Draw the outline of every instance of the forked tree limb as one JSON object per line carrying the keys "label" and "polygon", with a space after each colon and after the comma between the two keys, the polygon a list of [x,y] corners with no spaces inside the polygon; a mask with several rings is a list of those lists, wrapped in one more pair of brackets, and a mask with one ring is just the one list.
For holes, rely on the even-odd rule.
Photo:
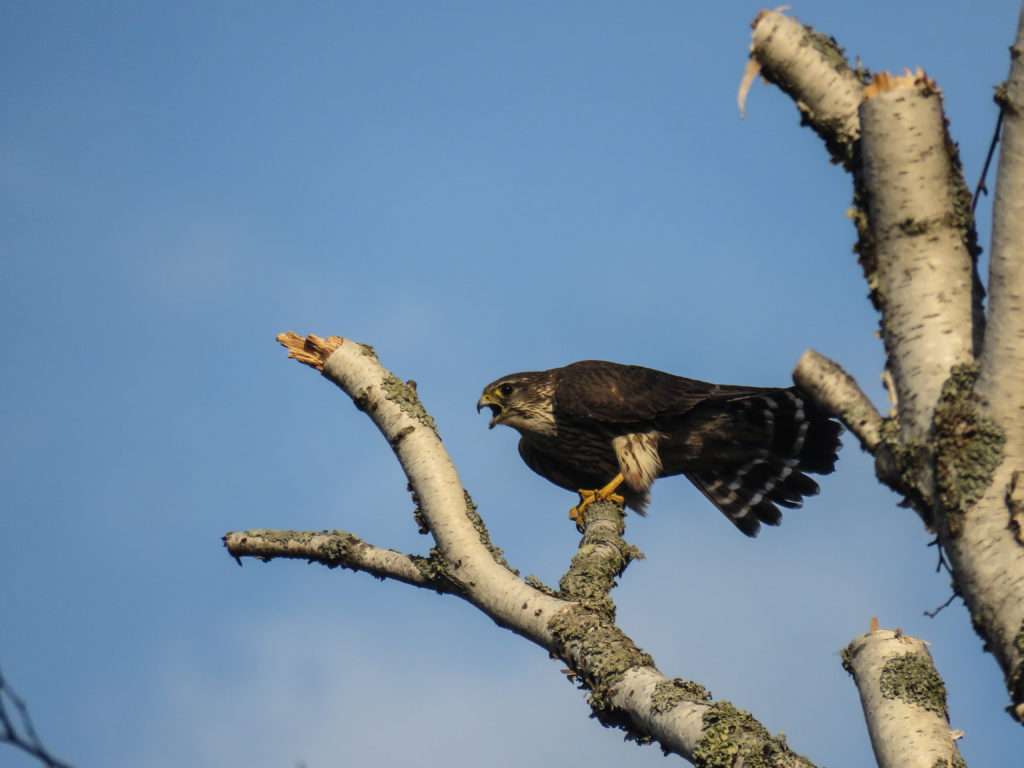
{"label": "forked tree limb", "polygon": [[[950,562],[956,590],[969,608],[973,624],[1002,667],[1014,717],[1024,724],[1024,489],[1024,234],[1024,209],[1019,191],[1024,185],[1024,20],[1012,49],[1010,79],[998,97],[1006,118],[1014,123],[1000,155],[989,293],[992,299],[989,319],[983,314],[981,284],[976,262],[979,251],[970,201],[955,145],[949,137],[939,87],[920,70],[902,75],[876,75],[862,91],[855,127],[845,119],[812,123],[830,149],[855,135],[846,167],[852,175],[858,252],[872,300],[879,311],[887,358],[885,373],[896,399],[893,413],[881,423],[877,446],[852,411],[836,413],[875,455],[879,478],[903,495],[939,541]],[[808,78],[790,74],[793,69],[822,67],[822,63],[777,42],[777,29],[804,30],[810,40],[821,38],[793,21],[783,22],[774,11],[757,16],[752,55],[806,115],[806,104],[822,100]],[[800,365],[801,385],[828,400],[832,375],[823,366]],[[848,86],[835,85],[837,102],[848,97]]]}
{"label": "forked tree limb", "polygon": [[317,370],[343,389],[379,428],[404,469],[418,503],[417,518],[437,544],[429,557],[403,554],[367,544],[348,532],[253,531],[228,533],[223,539],[232,556],[261,559],[294,558],[349,568],[454,595],[471,602],[500,625],[532,640],[565,663],[572,679],[588,692],[592,713],[605,725],[621,728],[637,742],[657,741],[666,753],[675,753],[697,764],[743,765],[766,759],[780,768],[813,768],[813,764],[790,749],[783,738],[772,736],[756,719],[725,701],[711,702],[709,693],[697,683],[663,677],[649,657],[615,623],[611,589],[630,561],[640,554],[622,539],[625,528],[623,509],[608,501],[589,505],[578,522],[583,534],[578,551],[555,592],[532,580],[521,580],[491,543],[485,527],[464,490],[429,417],[411,384],[403,382],[381,366],[372,348],[338,337],[301,337],[288,333],[278,337],[292,357]]}

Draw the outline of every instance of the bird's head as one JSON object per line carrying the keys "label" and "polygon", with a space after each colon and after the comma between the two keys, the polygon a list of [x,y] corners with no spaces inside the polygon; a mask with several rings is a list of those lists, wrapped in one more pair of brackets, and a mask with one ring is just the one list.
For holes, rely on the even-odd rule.
{"label": "bird's head", "polygon": [[492,416],[489,422],[489,429],[501,423],[523,432],[548,432],[554,428],[554,420],[552,415],[553,393],[548,372],[512,374],[499,379],[485,387],[482,395],[477,404],[478,412],[485,407],[490,408]]}

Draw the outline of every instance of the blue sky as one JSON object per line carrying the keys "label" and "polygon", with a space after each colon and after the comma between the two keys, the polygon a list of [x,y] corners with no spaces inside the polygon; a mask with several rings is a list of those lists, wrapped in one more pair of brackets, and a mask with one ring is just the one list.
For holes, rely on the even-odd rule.
{"label": "blue sky", "polygon": [[[8,339],[0,391],[3,407],[0,668],[29,703],[47,745],[77,766],[382,765],[664,764],[657,747],[639,748],[588,719],[585,702],[544,653],[452,598],[297,562],[235,565],[219,544],[226,531],[260,527],[349,530],[380,546],[424,553],[401,473],[383,441],[336,388],[287,358],[273,338],[280,331],[343,335],[374,345],[387,368],[414,380],[494,538],[519,570],[556,583],[578,543],[566,513],[574,497],[533,475],[518,459],[512,430],[489,430],[474,406],[482,385],[503,374],[601,357],[728,383],[786,384],[799,354],[810,346],[842,362],[883,408],[877,323],[851,250],[850,184],[781,93],[756,83],[741,121],[735,102],[757,4],[666,2],[335,2],[331,3],[5,3],[0,45],[5,119],[0,122],[0,317]],[[1005,714],[1000,676],[958,603],[931,620],[922,615],[950,595],[923,526],[874,480],[871,464],[848,435],[838,472],[824,481],[822,495],[753,542],[745,539],[681,478],[657,483],[648,519],[631,518],[627,537],[645,552],[615,590],[621,624],[667,674],[696,680],[785,733],[794,748],[834,768],[871,763],[858,698],[837,654],[873,617],[931,642],[969,765],[1006,764],[1024,748],[1024,736]],[[875,70],[922,66],[940,83],[971,184],[978,176],[996,116],[991,89],[1006,76],[1019,3],[804,3],[794,10]],[[0,765],[20,768],[32,762],[0,747]],[[981,201],[981,241],[988,242],[988,201]]]}

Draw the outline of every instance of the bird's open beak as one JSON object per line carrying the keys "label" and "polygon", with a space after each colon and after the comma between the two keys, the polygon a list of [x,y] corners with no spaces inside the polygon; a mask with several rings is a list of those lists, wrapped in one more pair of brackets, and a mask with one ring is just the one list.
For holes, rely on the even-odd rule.
{"label": "bird's open beak", "polygon": [[501,423],[501,418],[504,408],[503,404],[499,400],[489,393],[485,393],[480,399],[477,404],[477,409],[478,413],[485,407],[489,407],[492,412],[492,417],[489,422],[488,426],[490,430],[497,424]]}

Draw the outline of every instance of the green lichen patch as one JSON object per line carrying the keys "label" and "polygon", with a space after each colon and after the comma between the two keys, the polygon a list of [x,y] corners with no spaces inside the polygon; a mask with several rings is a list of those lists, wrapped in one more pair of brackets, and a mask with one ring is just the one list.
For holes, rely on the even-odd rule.
{"label": "green lichen patch", "polygon": [[642,558],[641,552],[621,539],[624,529],[624,512],[619,506],[609,501],[592,503],[584,512],[584,538],[568,570],[559,583],[561,597],[581,603],[593,610],[601,611],[610,618],[614,619],[614,605],[608,595],[618,577],[633,559]]}
{"label": "green lichen patch", "polygon": [[911,507],[917,511],[928,527],[932,528],[931,510],[932,504],[921,487],[931,475],[933,462],[931,449],[926,443],[913,441],[901,443],[899,421],[894,416],[883,419],[879,432],[881,444],[876,452],[876,471],[879,477],[898,493],[905,495],[901,505]]}
{"label": "green lichen patch", "polygon": [[[800,112],[801,124],[808,126],[824,140],[833,162],[849,169],[853,168],[853,159],[858,136],[852,134],[845,120],[818,115],[808,104],[801,100],[801,89],[793,80],[792,73],[784,67],[773,67],[754,52],[750,56],[761,65],[760,74],[766,81],[775,85],[792,98]],[[823,66],[833,68],[842,78],[863,82],[864,71],[851,69],[843,50],[834,39],[804,24],[804,36],[800,42],[801,46],[813,50],[818,56]]]}
{"label": "green lichen patch", "polygon": [[738,764],[753,768],[778,768],[782,766],[810,766],[810,761],[790,749],[783,736],[773,736],[755,719],[748,713],[735,707],[726,700],[710,706],[703,718],[704,732],[693,754],[695,768],[731,768]]}
{"label": "green lichen patch", "polygon": [[[944,146],[949,160],[949,176],[948,183],[953,202],[954,221],[952,225],[956,228],[973,262],[975,262],[983,250],[978,242],[972,205],[973,199],[970,188],[965,178],[958,145],[952,138],[949,132],[949,120],[944,118],[943,123]],[[979,301],[985,291],[975,275],[974,291],[981,293],[971,298]]]}
{"label": "green lichen patch", "polygon": [[435,547],[430,549],[429,556],[409,555],[410,559],[422,575],[425,581],[436,591],[440,594],[451,594],[462,595],[466,594],[466,587],[457,580],[451,577],[449,565],[442,553]]}
{"label": "green lichen patch", "polygon": [[524,578],[524,582],[533,588],[542,593],[551,597],[559,597],[559,593],[555,590],[545,584],[537,577],[531,574]]}
{"label": "green lichen patch", "polygon": [[[556,613],[549,623],[549,628],[555,640],[557,654],[569,664],[581,686],[590,691],[589,703],[596,718],[606,726],[629,728],[611,703],[613,688],[630,668],[654,666],[654,660],[641,649],[603,614],[578,605]],[[568,661],[575,658],[585,660],[582,669]]]}
{"label": "green lichen patch", "polygon": [[915,237],[928,234],[936,225],[941,225],[942,221],[934,221],[927,219],[920,219],[908,218],[899,222],[896,226],[903,235],[910,237]]}
{"label": "green lichen patch", "polygon": [[[334,568],[339,566],[352,568],[352,570],[358,570],[347,565],[347,555],[356,547],[362,545],[362,540],[350,533],[338,530],[334,530],[331,538],[318,548],[324,559],[324,563],[329,567]],[[313,532],[304,532],[299,536],[312,538],[317,533]]]}
{"label": "green lichen patch", "polygon": [[432,416],[424,409],[417,395],[415,385],[411,383],[404,383],[394,375],[390,374],[382,380],[382,386],[388,399],[397,404],[405,412],[438,435],[437,428]]}
{"label": "green lichen patch", "polygon": [[808,25],[803,25],[809,43],[837,73],[843,73],[851,69],[845,55],[845,50],[839,45],[835,39],[819,31]]}
{"label": "green lichen patch", "polygon": [[903,506],[910,506],[919,512],[929,526],[932,527],[931,504],[921,486],[931,471],[932,461],[932,450],[926,442],[908,441],[899,445],[892,453],[898,471],[899,485],[897,490],[905,495]]}
{"label": "green lichen patch", "polygon": [[677,678],[669,680],[663,680],[656,685],[652,696],[652,708],[654,712],[659,714],[669,711],[678,704],[683,702],[700,703],[709,702],[712,698],[710,692],[703,686],[695,682]]}
{"label": "green lichen patch", "polygon": [[881,295],[878,271],[877,244],[870,223],[870,192],[858,175],[854,178],[854,193],[850,208],[846,214],[856,228],[857,238],[852,250],[857,256],[869,289],[869,297],[875,309],[881,311],[885,298]]}
{"label": "green lichen patch", "polygon": [[352,397],[352,401],[357,409],[363,412],[367,412],[369,409],[370,396],[369,388],[363,388],[356,392]]}
{"label": "green lichen patch", "polygon": [[1012,104],[1009,93],[1009,87],[1008,83],[1004,81],[994,87],[993,94],[993,101],[1002,109],[1012,108]]}
{"label": "green lichen patch", "polygon": [[378,360],[377,354],[373,346],[366,344],[356,342],[360,348],[360,353],[365,356],[372,358],[374,360]]}
{"label": "green lichen patch", "polygon": [[397,447],[402,440],[415,431],[415,428],[411,426],[406,426],[397,432],[389,441],[390,446],[393,448]]}
{"label": "green lichen patch", "polygon": [[478,507],[473,501],[469,493],[464,490],[464,497],[466,508],[466,514],[472,523],[478,535],[481,542],[488,550],[496,562],[504,567],[512,573],[518,576],[519,572],[510,565],[504,557],[502,549],[493,544],[489,536],[489,532],[478,512]]}
{"label": "green lichen patch", "polygon": [[852,644],[843,648],[840,654],[842,667],[852,676],[854,676],[853,659],[855,652]]}
{"label": "green lichen patch", "polygon": [[946,691],[943,681],[936,671],[929,657],[923,652],[912,652],[890,658],[884,665],[879,684],[881,693],[888,699],[899,699],[936,713],[948,719],[948,712],[946,702]]}
{"label": "green lichen patch", "polygon": [[[984,413],[984,401],[973,391],[979,369],[976,362],[955,366],[943,387],[934,417],[934,435],[936,452],[935,469],[940,502],[951,513],[963,513],[979,500],[991,483],[995,472],[1004,459],[1005,434],[998,424]],[[950,531],[956,534],[957,522],[951,518]]]}

